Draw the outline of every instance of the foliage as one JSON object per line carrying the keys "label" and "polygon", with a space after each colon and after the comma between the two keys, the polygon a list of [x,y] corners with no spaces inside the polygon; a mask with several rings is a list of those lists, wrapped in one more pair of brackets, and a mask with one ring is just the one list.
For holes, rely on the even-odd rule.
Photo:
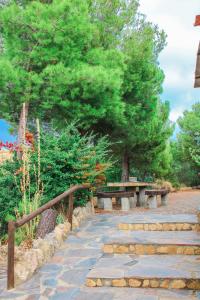
{"label": "foliage", "polygon": [[[81,135],[77,129],[72,123],[64,129],[58,132],[53,130],[42,134],[41,141],[41,180],[44,186],[43,199],[43,204],[68,189],[71,185],[89,183],[96,185],[100,184],[105,181],[105,177],[103,175],[111,163],[111,158],[108,157],[110,152],[109,147],[110,145],[106,137],[97,139],[96,135],[89,134]],[[32,159],[36,160],[35,154]]]}
{"label": "foliage", "polygon": [[199,185],[199,179],[198,174],[200,170],[200,154],[199,150],[200,122],[200,103],[195,103],[190,111],[185,111],[182,117],[177,120],[180,128],[180,132],[178,135],[177,142],[173,146],[172,150],[174,165],[174,172],[176,175],[176,179],[179,183],[183,183],[188,186],[193,185]]}
{"label": "foliage", "polygon": [[[42,188],[41,201],[42,205],[67,190],[71,185],[87,183],[90,183],[94,186],[104,183],[106,179],[105,177],[107,170],[111,165],[111,161],[110,144],[106,137],[99,138],[95,135],[89,134],[81,135],[74,124],[70,124],[60,131],[56,131],[50,128],[43,130],[41,134],[40,147],[41,151],[40,156],[40,165],[41,171],[40,176],[40,180]],[[23,204],[23,198],[19,188],[21,180],[23,180],[23,172],[18,172],[21,168],[21,163],[15,158],[11,161],[7,161],[0,166],[0,170],[1,174],[0,179],[0,214],[1,232],[5,232],[6,221],[11,218],[15,218],[15,210],[21,212],[21,204]],[[36,194],[38,186],[35,183],[35,177],[38,172],[38,156],[37,151],[33,151],[29,157],[30,164],[35,167],[29,168],[28,176],[29,180],[28,191],[29,195],[27,203],[30,207],[33,203],[33,200]],[[81,192],[76,195],[77,201],[76,205],[84,205],[91,192]],[[35,141],[35,149],[37,149],[37,141]]]}
{"label": "foliage", "polygon": [[[14,153],[12,159],[15,159],[9,164],[14,165],[19,164],[19,166],[12,175],[9,173],[9,178],[11,175],[11,180],[14,180],[15,184],[14,188],[18,190],[19,196],[17,205],[14,208],[11,204],[12,215],[4,207],[3,213],[6,213],[5,220],[3,215],[0,223],[4,226],[4,221],[17,218],[18,219],[22,218],[25,215],[27,215],[36,210],[40,205],[40,201],[42,196],[43,190],[42,185],[40,179],[40,131],[39,122],[37,119],[37,148],[35,149],[33,134],[25,131],[26,130],[24,127],[23,139],[23,143],[19,146],[8,142],[1,145],[7,148],[12,152],[15,151],[15,156]],[[19,244],[24,239],[31,240],[33,239],[38,222],[39,218],[34,218],[33,220],[18,229],[16,233],[16,240]],[[16,151],[21,151],[21,159],[19,160],[16,159]],[[34,150],[36,153],[36,161],[35,164],[32,160],[32,154]],[[34,177],[30,175],[34,172]],[[2,171],[4,170],[2,166]]]}
{"label": "foliage", "polygon": [[[134,168],[149,168],[156,169],[151,164],[155,164],[158,156],[166,151],[168,140],[173,131],[173,128],[168,120],[169,112],[169,104],[160,102],[159,95],[162,90],[162,83],[165,76],[159,66],[158,59],[158,55],[165,45],[165,35],[163,31],[159,31],[158,27],[146,21],[144,16],[138,14],[138,1],[121,1],[115,0],[109,2],[105,0],[91,1],[93,22],[98,26],[100,34],[100,40],[106,49],[114,47],[121,50],[124,56],[123,79],[121,90],[121,99],[124,108],[123,117],[116,125],[110,126],[109,120],[100,121],[100,130],[105,133],[109,134],[112,139],[115,143],[115,153],[120,156],[123,154]],[[98,130],[99,124],[94,129]]]}
{"label": "foliage", "polygon": [[88,11],[87,1],[78,0],[74,1],[66,0],[62,1],[56,0],[50,4],[46,4],[39,1],[28,1],[24,8],[14,3],[0,11],[0,21],[2,34],[4,38],[5,50],[1,55],[0,64],[1,75],[0,86],[2,91],[1,112],[2,116],[13,121],[18,121],[22,103],[29,102],[30,117],[38,115],[46,120],[56,120],[57,125],[64,126],[66,120],[71,120],[75,118],[81,120],[81,125],[86,129],[94,123],[103,118],[111,119],[117,122],[119,113],[121,114],[122,107],[120,96],[122,56],[117,49],[107,50],[102,49],[98,42],[96,26],[91,23]]}
{"label": "foliage", "polygon": [[172,182],[173,186],[178,187],[182,185],[190,186],[194,186],[199,185],[199,179],[200,163],[199,141],[200,131],[200,103],[195,103],[190,111],[185,111],[178,121],[179,128],[179,132],[177,135],[177,139],[170,142],[171,163],[168,174],[164,176]]}
{"label": "foliage", "polygon": [[19,161],[6,161],[1,165],[0,166],[0,184],[1,188],[0,191],[0,225],[1,223],[0,231],[0,235],[1,235],[5,232],[6,228],[6,223],[9,219],[14,218],[14,208],[18,207],[19,202],[21,199],[21,194],[19,189],[17,188],[14,175],[16,171],[20,168],[20,164]]}
{"label": "foliage", "polygon": [[0,58],[0,76],[1,100],[0,105],[1,117],[14,122],[18,122],[21,108],[23,102],[29,102],[29,118],[37,116],[48,122],[53,120],[57,127],[63,128],[67,120],[80,120],[78,127],[83,134],[89,129],[104,135],[108,134],[111,140],[115,145],[114,150],[116,157],[126,153],[130,162],[136,165],[146,166],[147,160],[149,167],[165,149],[168,139],[172,132],[171,125],[168,120],[169,110],[168,103],[161,103],[159,96],[161,92],[164,75],[158,64],[158,55],[165,45],[165,34],[138,13],[138,0],[111,0],[89,0],[85,1],[56,0],[52,1],[24,1],[20,6],[14,3],[1,10],[0,15],[0,26],[5,46]]}
{"label": "foliage", "polygon": [[63,224],[65,222],[65,218],[63,214],[60,213],[60,215],[59,213],[56,219],[56,224]]}
{"label": "foliage", "polygon": [[197,166],[200,166],[200,152],[199,148],[200,144],[200,103],[196,103],[196,104],[192,106],[192,110],[190,111],[186,111],[184,112],[183,117],[179,118],[178,122],[181,130],[181,132],[179,136],[179,141],[183,151],[184,158],[187,160],[192,160],[192,163]]}

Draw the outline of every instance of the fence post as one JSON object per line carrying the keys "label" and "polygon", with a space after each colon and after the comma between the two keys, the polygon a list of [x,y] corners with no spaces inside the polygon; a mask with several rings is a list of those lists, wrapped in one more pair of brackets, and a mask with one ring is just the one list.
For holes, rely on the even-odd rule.
{"label": "fence post", "polygon": [[16,230],[15,222],[13,221],[9,221],[8,224],[8,249],[7,266],[7,289],[9,290],[13,288],[14,288],[15,283],[14,282],[14,257],[15,239],[15,228]]}
{"label": "fence post", "polygon": [[68,210],[68,220],[71,225],[71,231],[72,229],[73,214],[74,199],[73,193],[69,195],[69,199]]}

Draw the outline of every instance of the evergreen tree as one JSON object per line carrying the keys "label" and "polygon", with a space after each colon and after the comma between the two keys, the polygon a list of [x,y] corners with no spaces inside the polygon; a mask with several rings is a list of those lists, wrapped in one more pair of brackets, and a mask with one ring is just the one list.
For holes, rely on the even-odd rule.
{"label": "evergreen tree", "polygon": [[169,138],[174,130],[169,121],[169,103],[162,103],[159,96],[162,91],[162,84],[165,76],[159,66],[158,59],[159,54],[165,45],[165,35],[163,31],[159,31],[158,27],[146,21],[144,16],[138,14],[138,1],[115,0],[113,1],[100,0],[92,2],[93,6],[93,21],[97,24],[101,34],[100,35],[103,45],[108,48],[115,46],[124,54],[124,58],[125,66],[123,76],[123,82],[121,92],[121,96],[124,107],[124,118],[115,126],[108,126],[107,120],[104,120],[98,124],[98,129],[111,135],[112,139],[117,142],[117,146],[115,150],[118,155],[123,155],[122,160],[122,181],[128,180],[130,167],[132,163],[136,166],[151,168],[151,164],[157,159],[159,153],[165,151]]}
{"label": "evergreen tree", "polygon": [[83,133],[89,129],[104,135],[108,134],[113,142],[117,142],[113,150],[117,156],[123,156],[123,180],[127,180],[129,175],[129,163],[144,164],[148,161],[150,165],[165,148],[172,130],[168,120],[169,110],[168,103],[161,103],[159,96],[162,90],[162,84],[164,77],[158,63],[158,56],[165,44],[165,34],[152,24],[147,22],[144,17],[138,13],[138,0],[111,0],[89,0],[85,1],[77,0],[56,0],[52,1],[22,1],[20,5],[12,3],[0,11],[0,27],[4,40],[4,48],[0,57],[0,105],[1,117],[14,122],[18,122],[22,105],[25,101],[29,118],[38,117],[48,122],[54,121],[58,127],[64,127],[66,123],[72,120],[79,120],[79,128]]}

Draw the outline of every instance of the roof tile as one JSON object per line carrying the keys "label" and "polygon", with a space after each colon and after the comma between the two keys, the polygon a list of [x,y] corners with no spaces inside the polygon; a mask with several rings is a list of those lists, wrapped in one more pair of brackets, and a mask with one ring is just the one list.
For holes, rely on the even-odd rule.
{"label": "roof tile", "polygon": [[200,15],[197,15],[196,18],[194,26],[200,26]]}

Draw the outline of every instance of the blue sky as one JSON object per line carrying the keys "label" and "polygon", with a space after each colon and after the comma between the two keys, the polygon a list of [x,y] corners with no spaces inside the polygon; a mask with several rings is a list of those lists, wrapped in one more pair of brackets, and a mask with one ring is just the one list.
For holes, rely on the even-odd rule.
{"label": "blue sky", "polygon": [[200,38],[200,27],[195,27],[193,26],[196,14],[200,14],[200,0],[140,0],[140,11],[146,15],[148,20],[156,24],[167,33],[168,37],[167,39],[168,45],[163,51],[160,56],[160,63],[165,74],[164,91],[162,97],[163,100],[169,100],[171,105],[171,111],[170,118],[172,121],[176,121],[178,117],[182,115],[183,111],[190,108],[196,102],[200,101],[200,89],[194,89],[194,75],[198,45]]}
{"label": "blue sky", "polygon": [[15,137],[9,134],[9,126],[5,121],[1,120],[0,121],[0,141],[4,141],[3,142],[7,141],[11,142],[15,141]]}
{"label": "blue sky", "polygon": [[[146,15],[148,20],[156,24],[167,33],[168,37],[167,40],[168,44],[160,56],[160,64],[165,73],[164,92],[163,90],[162,99],[170,101],[171,107],[170,119],[175,122],[178,117],[182,115],[183,111],[191,108],[192,104],[200,100],[200,89],[194,89],[194,75],[196,59],[196,55],[200,38],[200,27],[193,27],[195,16],[200,13],[200,0],[140,0],[140,11]],[[10,137],[8,133],[8,125],[0,120],[0,140],[13,140],[13,137]]]}

